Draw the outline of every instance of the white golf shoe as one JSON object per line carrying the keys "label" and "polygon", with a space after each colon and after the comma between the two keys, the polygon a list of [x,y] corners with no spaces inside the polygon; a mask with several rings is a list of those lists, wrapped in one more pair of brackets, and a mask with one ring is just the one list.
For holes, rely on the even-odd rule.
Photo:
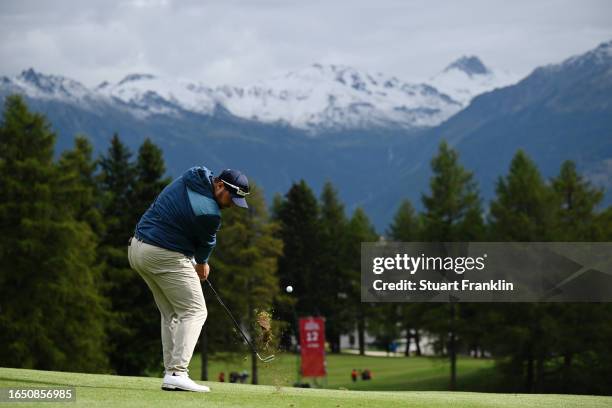
{"label": "white golf shoe", "polygon": [[210,388],[206,386],[197,384],[194,381],[190,379],[187,373],[175,373],[171,374],[165,374],[163,379],[162,390],[169,391],[177,391],[184,390],[182,391],[203,392],[210,392]]}

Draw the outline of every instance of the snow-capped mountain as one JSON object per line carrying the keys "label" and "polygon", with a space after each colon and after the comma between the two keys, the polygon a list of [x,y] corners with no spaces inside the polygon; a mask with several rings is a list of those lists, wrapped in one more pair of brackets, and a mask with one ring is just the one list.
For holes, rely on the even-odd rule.
{"label": "snow-capped mountain", "polygon": [[153,115],[179,116],[186,112],[214,116],[219,108],[237,117],[269,124],[281,124],[315,133],[325,131],[378,128],[395,129],[409,129],[433,127],[443,122],[468,105],[475,95],[518,82],[518,77],[503,71],[494,71],[484,65],[476,56],[459,58],[425,83],[413,83],[380,73],[369,73],[346,66],[317,64],[270,79],[243,86],[228,85],[213,87],[187,80],[160,77],[144,73],[130,74],[116,83],[104,82],[91,90],[75,80],[59,76],[42,74],[30,68],[14,78],[0,77],[0,93],[21,93],[33,98],[57,100],[78,105],[93,112],[100,109],[100,104],[118,107],[140,119]]}
{"label": "snow-capped mountain", "polygon": [[445,69],[433,77],[427,82],[440,91],[450,96],[455,100],[460,102],[463,106],[467,106],[474,97],[488,91],[517,83],[520,77],[506,71],[498,70],[493,70],[484,65],[478,57],[474,56],[463,56],[447,66]]}
{"label": "snow-capped mountain", "polygon": [[42,74],[30,69],[13,78],[0,78],[0,84],[5,91],[19,92],[35,98],[52,98],[88,106],[94,101],[120,105],[136,116],[141,117],[153,114],[176,115],[184,111],[208,115],[212,115],[219,106],[235,116],[265,123],[280,123],[314,132],[322,130],[357,129],[378,127],[411,129],[434,126],[447,119],[462,108],[461,104],[427,84],[411,84],[392,76],[365,73],[345,66],[315,64],[309,67],[275,78],[243,87],[226,85],[213,88],[189,81],[158,77],[148,74],[131,74],[115,84],[105,82],[90,90],[78,82],[62,77]]}
{"label": "snow-capped mountain", "polygon": [[536,71],[540,70],[540,71],[552,73],[569,69],[573,70],[578,69],[600,67],[604,67],[604,69],[609,69],[609,67],[612,62],[612,40],[600,44],[595,48],[583,54],[573,56],[566,59],[560,64],[550,64],[536,69]]}
{"label": "snow-capped mountain", "polygon": [[177,106],[184,110],[206,114],[212,113],[218,104],[237,117],[268,123],[283,123],[296,128],[313,130],[320,129],[343,129],[377,127],[396,127],[409,128],[434,126],[458,111],[462,105],[427,85],[405,83],[394,77],[387,77],[380,73],[374,74],[363,73],[349,67],[343,66],[315,64],[307,68],[265,81],[242,87],[228,85],[212,88],[186,81],[171,80],[144,74],[129,75],[117,84],[104,84],[96,88],[100,93],[153,113],[171,113]]}
{"label": "snow-capped mountain", "polygon": [[183,80],[163,78],[148,74],[130,74],[114,85],[104,81],[94,89],[97,93],[111,100],[118,100],[126,104],[140,113],[147,114],[176,114],[181,110],[203,114],[213,114],[215,106],[214,92],[212,89]]}
{"label": "snow-capped mountain", "polygon": [[406,128],[434,126],[451,116],[462,108],[460,104],[428,85],[406,83],[395,77],[386,76],[380,73],[372,74],[358,71],[346,66],[315,64],[309,67],[266,81],[242,88],[230,87],[216,88],[216,100],[236,116],[254,119],[265,122],[284,122],[292,126],[305,129],[333,128],[401,127]]}
{"label": "snow-capped mountain", "polygon": [[82,99],[92,94],[90,90],[79,82],[60,76],[48,75],[44,75],[37,72],[30,68],[14,78],[0,77],[0,84],[2,88],[13,92],[25,94],[31,97],[47,99],[54,99],[77,100]]}

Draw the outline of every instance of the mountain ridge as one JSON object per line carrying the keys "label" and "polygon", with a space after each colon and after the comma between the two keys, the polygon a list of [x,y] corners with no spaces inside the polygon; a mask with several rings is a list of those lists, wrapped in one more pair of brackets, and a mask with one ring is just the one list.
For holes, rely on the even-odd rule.
{"label": "mountain ridge", "polygon": [[[160,106],[144,115],[133,114],[143,110],[130,99],[106,98],[103,104],[86,105],[93,98],[87,91],[78,104],[65,99],[25,95],[32,110],[45,113],[59,135],[57,149],[61,151],[71,147],[73,135],[84,132],[92,139],[96,153],[105,151],[113,133],[117,132],[134,152],[147,136],[161,147],[171,176],[178,176],[187,167],[204,164],[213,169],[239,167],[263,188],[269,201],[274,193],[285,193],[293,182],[303,179],[317,192],[327,180],[334,182],[349,213],[359,206],[363,207],[381,232],[386,228],[402,199],[410,199],[417,210],[421,210],[421,195],[429,190],[428,181],[431,174],[429,163],[443,138],[460,153],[460,163],[473,173],[482,193],[484,208],[494,195],[497,179],[507,173],[510,161],[518,149],[522,149],[536,162],[544,178],[555,176],[564,160],[574,160],[580,172],[607,191],[603,205],[612,204],[612,76],[612,61],[609,57],[610,41],[590,51],[554,64],[537,68],[516,84],[497,88],[475,96],[467,106],[436,126],[407,129],[403,127],[333,128],[318,129],[317,138],[307,129],[296,128],[285,122],[265,122],[237,116],[220,104],[216,104],[210,112],[197,112],[183,109],[164,98],[156,100],[156,94],[149,95],[148,103],[158,102]],[[370,90],[368,77],[352,78],[350,70],[340,75],[349,87],[356,86],[355,93]],[[0,78],[0,99],[15,89],[15,82]],[[342,69],[337,67],[328,71],[339,73]],[[401,88],[399,79],[394,88]],[[226,92],[237,92],[229,87]]]}
{"label": "mountain ridge", "polygon": [[[102,104],[117,104],[127,109],[134,115],[143,118],[154,114],[180,115],[183,110],[210,116],[220,105],[235,116],[271,124],[282,124],[306,130],[312,135],[333,131],[373,128],[402,128],[406,130],[414,130],[436,126],[465,107],[465,103],[457,100],[428,83],[410,83],[393,76],[363,71],[344,65],[324,65],[316,63],[307,67],[266,80],[242,87],[230,85],[211,87],[192,81],[161,77],[150,73],[130,73],[116,83],[104,81],[91,89],[72,79],[55,75],[47,75],[29,68],[14,78],[2,77],[3,86],[34,97],[56,98],[65,102],[80,103],[85,100],[91,105],[98,101]],[[488,85],[478,84],[484,90]]]}

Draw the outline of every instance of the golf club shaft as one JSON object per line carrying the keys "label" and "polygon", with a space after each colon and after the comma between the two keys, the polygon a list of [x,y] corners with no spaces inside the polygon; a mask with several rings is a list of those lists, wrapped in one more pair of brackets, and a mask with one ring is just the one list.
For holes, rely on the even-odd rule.
{"label": "golf club shaft", "polygon": [[[242,336],[245,341],[250,347],[252,351],[261,361],[265,362],[269,362],[273,360],[275,356],[269,356],[265,358],[261,357],[254,346],[245,334],[240,326],[229,309],[225,304],[213,286],[209,279],[205,279],[209,287],[212,291],[215,296],[234,324],[236,328]],[[190,259],[195,268],[196,263],[195,259]]]}
{"label": "golf club shaft", "polygon": [[207,279],[206,281],[209,287],[212,291],[218,301],[224,309],[234,324],[236,328],[240,333],[244,339],[254,352],[256,352],[255,348],[247,337],[242,330],[240,326],[233,316],[229,309],[222,300],[214,288],[211,282]]}

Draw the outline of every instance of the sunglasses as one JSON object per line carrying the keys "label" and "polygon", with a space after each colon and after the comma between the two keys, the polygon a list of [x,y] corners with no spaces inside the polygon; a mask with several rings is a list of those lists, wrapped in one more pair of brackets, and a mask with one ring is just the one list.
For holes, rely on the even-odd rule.
{"label": "sunglasses", "polygon": [[224,184],[234,190],[233,192],[238,195],[242,197],[244,197],[250,194],[248,191],[245,191],[240,188],[240,187],[227,182],[228,181],[222,180],[221,180]]}

